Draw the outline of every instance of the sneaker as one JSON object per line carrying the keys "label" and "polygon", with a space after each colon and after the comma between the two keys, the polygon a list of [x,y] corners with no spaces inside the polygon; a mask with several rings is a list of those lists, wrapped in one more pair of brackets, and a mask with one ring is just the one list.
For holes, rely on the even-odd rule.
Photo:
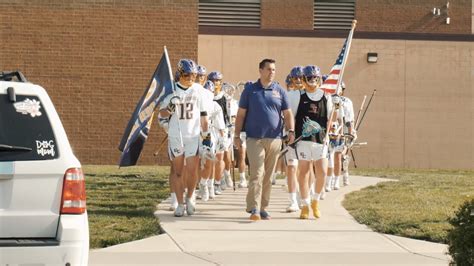
{"label": "sneaker", "polygon": [[193,199],[187,198],[186,199],[186,213],[189,215],[193,215],[195,212],[195,203]]}
{"label": "sneaker", "polygon": [[247,181],[244,179],[240,180],[240,181],[238,185],[239,188],[247,188],[248,186]]}
{"label": "sneaker", "polygon": [[309,219],[309,207],[307,205],[303,205],[305,206],[302,206],[300,215],[300,219]]}
{"label": "sneaker", "polygon": [[321,191],[320,198],[322,200],[324,200],[326,196],[326,192],[327,193],[324,189]]}
{"label": "sneaker", "polygon": [[271,216],[270,215],[267,211],[263,210],[261,211],[260,212],[260,216],[262,220],[271,220]]}
{"label": "sneaker", "polygon": [[233,188],[233,182],[231,177],[230,175],[225,178],[226,180],[225,182],[228,188]]}
{"label": "sneaker", "polygon": [[299,207],[297,203],[298,202],[291,202],[287,208],[286,207],[286,212],[296,212],[301,209]]}
{"label": "sneaker", "polygon": [[174,212],[174,216],[176,217],[180,217],[184,216],[185,206],[182,204],[178,204],[178,206],[176,208]]}
{"label": "sneaker", "polygon": [[198,185],[198,189],[196,197],[198,199],[202,199],[203,191],[204,190],[203,186],[199,181]]}
{"label": "sneaker", "polygon": [[251,211],[250,220],[254,221],[258,221],[262,219],[261,218],[259,212],[258,213],[257,209],[252,209]]}
{"label": "sneaker", "polygon": [[346,186],[350,185],[349,178],[349,176],[348,175],[344,175],[343,178],[343,185]]}
{"label": "sneaker", "polygon": [[222,193],[222,184],[214,184],[214,191],[215,195],[221,195]]}
{"label": "sneaker", "polygon": [[318,204],[319,202],[316,200],[312,200],[311,203],[311,208],[313,212],[314,217],[316,218],[320,218],[321,216],[320,209],[319,211]]}
{"label": "sneaker", "polygon": [[339,190],[340,188],[340,179],[339,181],[340,177],[338,175],[336,178],[335,176],[334,186],[334,190]]}
{"label": "sneaker", "polygon": [[209,189],[207,185],[207,181],[206,184],[201,184],[200,182],[200,191],[201,197],[203,201],[208,201],[210,196]]}
{"label": "sneaker", "polygon": [[170,211],[174,211],[176,210],[178,206],[178,202],[175,196],[174,198],[172,195],[171,200],[171,201],[169,209]]}
{"label": "sneaker", "polygon": [[215,193],[214,186],[211,179],[210,178],[207,185],[209,193],[209,197],[210,199],[214,199],[216,195]]}
{"label": "sneaker", "polygon": [[333,179],[332,181],[333,177],[332,176],[328,176],[326,181],[325,190],[327,192],[333,191],[332,190],[332,185]]}
{"label": "sneaker", "polygon": [[225,190],[226,190],[227,186],[226,182],[225,178],[226,179],[224,176],[222,179],[221,177],[221,181],[220,186],[221,192]]}

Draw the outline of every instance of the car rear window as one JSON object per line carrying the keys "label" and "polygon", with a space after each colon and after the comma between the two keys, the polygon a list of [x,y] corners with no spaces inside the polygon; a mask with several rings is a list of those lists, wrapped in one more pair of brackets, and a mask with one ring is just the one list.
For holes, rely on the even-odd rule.
{"label": "car rear window", "polygon": [[[37,96],[25,95],[16,95],[16,102],[10,102],[7,94],[0,94],[0,161],[15,161],[38,160],[48,160],[58,158],[59,155],[56,141],[50,121],[42,103]],[[9,149],[10,145],[14,147]]]}

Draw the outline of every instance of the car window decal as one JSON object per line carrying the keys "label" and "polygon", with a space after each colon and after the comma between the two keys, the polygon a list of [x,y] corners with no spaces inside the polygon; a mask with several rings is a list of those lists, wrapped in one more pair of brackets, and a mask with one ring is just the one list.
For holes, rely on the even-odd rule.
{"label": "car window decal", "polygon": [[39,101],[33,99],[33,100],[26,98],[24,101],[15,103],[13,104],[16,111],[22,114],[27,115],[29,114],[32,117],[38,117],[42,115],[40,111],[41,106]]}
{"label": "car window decal", "polygon": [[42,141],[36,140],[37,152],[38,155],[44,156],[49,155],[53,157],[54,157],[55,153],[55,151],[54,146],[55,148],[54,141],[52,140],[44,140]]}

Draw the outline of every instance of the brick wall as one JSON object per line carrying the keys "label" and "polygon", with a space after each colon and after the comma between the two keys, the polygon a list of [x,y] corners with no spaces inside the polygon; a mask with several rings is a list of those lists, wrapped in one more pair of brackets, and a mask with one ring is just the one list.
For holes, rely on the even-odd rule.
{"label": "brick wall", "polygon": [[[75,153],[82,163],[93,164],[116,164],[119,158],[117,147],[124,129],[138,100],[146,87],[161,57],[164,44],[168,48],[171,64],[174,69],[179,58],[187,57],[197,59],[198,32],[197,19],[197,0],[126,0],[90,1],[86,0],[66,1],[57,0],[45,1],[10,1],[0,2],[0,70],[20,70],[32,82],[43,86],[49,93],[59,113]],[[167,163],[165,148],[157,159],[151,155],[163,138],[164,135],[155,120],[150,136],[140,160],[140,164]]]}
{"label": "brick wall", "polygon": [[[408,0],[399,0],[395,1],[389,0],[356,0],[356,17],[358,21],[357,27],[357,31],[387,32],[442,33],[471,34],[471,17],[472,0],[449,0],[449,9],[446,8],[447,0],[424,0],[420,1]],[[434,7],[441,9],[441,16],[435,16],[431,13]],[[451,20],[449,25],[445,24],[447,15],[445,10],[448,10],[449,16]]]}
{"label": "brick wall", "polygon": [[313,0],[294,0],[290,1],[286,0],[261,0],[261,29],[298,29],[313,30]]}

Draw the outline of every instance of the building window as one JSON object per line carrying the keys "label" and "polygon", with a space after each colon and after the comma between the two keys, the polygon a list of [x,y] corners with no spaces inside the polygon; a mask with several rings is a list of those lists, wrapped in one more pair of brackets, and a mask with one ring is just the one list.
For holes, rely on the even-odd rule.
{"label": "building window", "polygon": [[314,18],[313,16],[314,21],[313,25],[314,29],[319,30],[350,30],[351,28],[352,21],[355,17],[355,0],[314,0],[314,4],[313,8]]}
{"label": "building window", "polygon": [[199,0],[199,26],[212,26],[235,27],[248,27],[259,28],[261,15],[260,6],[260,0],[236,0],[232,1],[226,0]]}

